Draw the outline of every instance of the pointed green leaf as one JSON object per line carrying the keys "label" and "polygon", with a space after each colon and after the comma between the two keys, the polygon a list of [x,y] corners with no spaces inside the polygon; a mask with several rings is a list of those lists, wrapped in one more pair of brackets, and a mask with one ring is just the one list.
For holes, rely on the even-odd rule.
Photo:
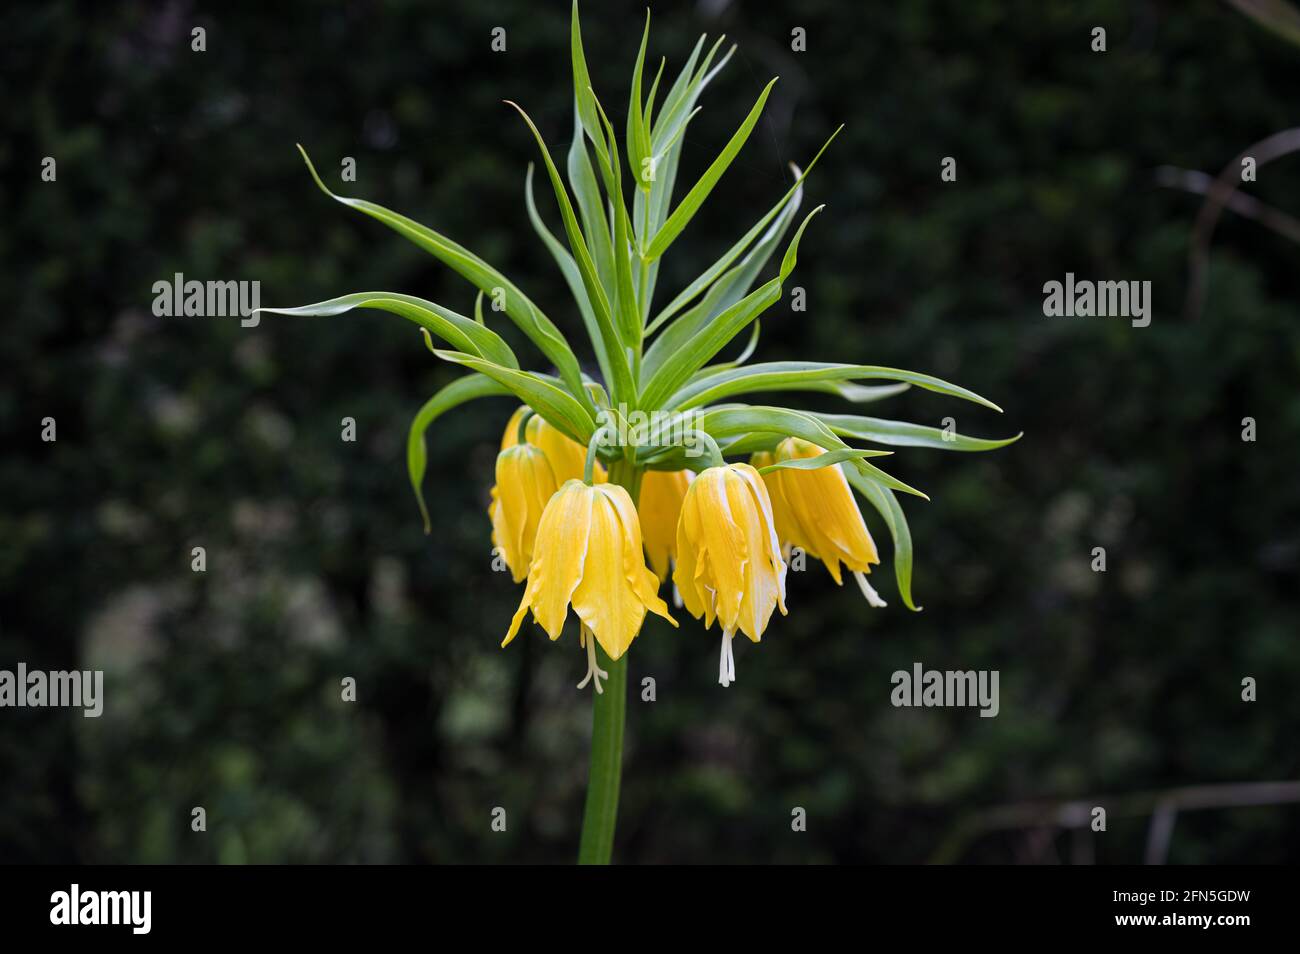
{"label": "pointed green leaf", "polygon": [[429,301],[411,296],[388,292],[367,292],[347,295],[321,302],[292,308],[258,308],[259,312],[296,316],[321,317],[338,315],[357,308],[381,310],[401,316],[421,326],[459,350],[514,368],[518,368],[518,361],[504,340],[494,332],[471,319]]}
{"label": "pointed green leaf", "polygon": [[648,192],[651,183],[643,179],[643,160],[652,157],[649,130],[646,125],[646,118],[642,98],[642,78],[650,25],[650,12],[647,8],[644,31],[634,69],[629,102],[627,124],[627,141],[629,168],[641,191]]}
{"label": "pointed green leaf", "polygon": [[883,518],[890,533],[894,546],[894,569],[900,597],[909,609],[919,612],[922,608],[914,604],[911,588],[913,568],[913,551],[910,530],[904,513],[896,497],[891,490],[868,477],[849,469],[845,469],[846,476],[851,485],[861,493]]}
{"label": "pointed green leaf", "polygon": [[781,469],[812,470],[838,464],[847,460],[861,460],[869,457],[888,456],[891,452],[885,452],[855,449],[837,449],[809,458],[794,458],[777,462],[757,469],[762,475]]}
{"label": "pointed green leaf", "polygon": [[605,182],[607,195],[613,208],[615,225],[613,242],[616,295],[613,311],[622,344],[634,351],[628,364],[635,369],[636,356],[640,353],[642,327],[641,316],[631,269],[631,227],[624,202],[617,142],[612,126],[597,97],[595,103],[607,136],[609,163],[598,159]]}
{"label": "pointed green leaf", "polygon": [[[560,209],[567,237],[602,335],[610,345],[619,340],[613,321],[609,301],[595,271],[595,267],[566,190],[539,131],[525,111],[515,103],[507,101],[521,116],[532,132],[542,154]],[[611,346],[608,355],[614,377],[609,381],[617,401],[625,401],[635,393],[630,367],[622,350]]]}
{"label": "pointed green leaf", "polygon": [[599,153],[605,148],[599,120],[591,91],[592,83],[587,66],[581,33],[577,0],[573,0],[571,17],[571,56],[575,95],[580,122]]}
{"label": "pointed green leaf", "polygon": [[739,332],[780,298],[783,284],[795,266],[799,242],[809,221],[821,210],[820,206],[804,219],[790,243],[777,276],[717,315],[700,329],[684,328],[676,322],[662,334],[652,349],[665,356],[649,377],[642,394],[641,407],[658,410],[697,371],[709,361]]}
{"label": "pointed green leaf", "polygon": [[719,155],[669,216],[643,253],[646,260],[653,260],[661,256],[691,220],[744,145],[756,124],[771,90],[776,81],[775,77],[764,89],[747,117]]}
{"label": "pointed green leaf", "polygon": [[700,65],[696,67],[705,38],[701,36],[665,100],[661,115],[652,128],[652,148],[656,154],[662,152],[668,142],[679,137],[687,116],[691,114],[700,95],[711,80],[727,63],[736,49],[734,44],[716,67],[710,71],[710,64],[725,39],[724,35],[718,37]]}
{"label": "pointed green leaf", "polygon": [[[551,424],[571,438],[585,445],[595,431],[594,419],[583,404],[565,390],[542,376],[531,372],[508,368],[474,356],[455,351],[437,350],[435,354],[441,359],[468,367],[503,385]],[[588,396],[584,387],[583,396]]]}
{"label": "pointed green leaf", "polygon": [[650,89],[643,115],[643,122],[648,134],[653,125],[654,112],[657,94],[666,64],[666,58],[661,57],[660,65]]}
{"label": "pointed green leaf", "polygon": [[[760,248],[767,246],[768,255],[796,213],[801,200],[803,183],[827,148],[843,128],[842,124],[826,141],[805,170],[791,163],[795,181],[787,193],[722,256],[695,279],[661,310],[647,327],[647,334],[651,333],[675,315],[688,303],[711,286],[718,278],[750,245],[769,223],[789,205],[782,221],[768,231],[759,243]],[[754,259],[753,272],[757,272],[766,261],[766,255],[758,256],[746,256],[746,263]],[[740,289],[742,295],[747,290],[747,286]]]}
{"label": "pointed green leaf", "polygon": [[582,393],[581,374],[577,360],[560,331],[531,300],[507,277],[464,247],[415,221],[369,201],[345,197],[335,194],[323,183],[303,146],[297,146],[317,186],[330,198],[380,221],[436,257],[483,291],[490,294],[496,287],[505,291],[505,312],[523,332],[556,367],[568,388],[576,394]]}
{"label": "pointed green leaf", "polygon": [[832,382],[862,379],[882,379],[906,382],[931,391],[967,400],[998,411],[997,405],[966,389],[929,375],[904,370],[874,366],[813,362],[792,361],[788,362],[764,362],[707,376],[698,376],[673,396],[668,406],[675,409],[695,407],[743,394],[777,390],[829,390],[825,385]]}
{"label": "pointed green leaf", "polygon": [[834,381],[827,383],[823,390],[855,403],[870,403],[888,398],[910,390],[911,385],[906,383],[876,386],[867,386],[854,384],[850,382]]}
{"label": "pointed green leaf", "polygon": [[[802,438],[827,450],[848,449],[843,440],[825,425],[810,414],[781,407],[736,405],[722,408],[711,408],[704,411],[696,418],[697,426],[716,439],[763,431]],[[885,485],[897,490],[927,499],[926,495],[863,460],[854,460],[853,464],[859,472],[873,477]]]}
{"label": "pointed green leaf", "polygon": [[916,446],[944,450],[973,452],[994,450],[1015,443],[1023,434],[1006,439],[980,439],[953,433],[946,433],[942,429],[908,422],[861,416],[818,413],[814,415],[842,437],[896,446]]}
{"label": "pointed green leaf", "polygon": [[606,345],[603,339],[577,265],[569,252],[554,236],[542,220],[536,206],[532,185],[534,166],[530,163],[527,170],[525,185],[525,197],[528,214],[536,232],[540,236],[555,260],[578,306],[604,380],[612,380],[611,371],[606,351]]}
{"label": "pointed green leaf", "polygon": [[408,474],[421,514],[426,535],[431,529],[429,515],[422,491],[422,485],[427,467],[427,453],[424,436],[429,426],[441,415],[454,408],[473,399],[491,396],[508,396],[511,390],[485,376],[475,373],[455,380],[442,388],[426,401],[413,420],[408,431],[407,454]]}
{"label": "pointed green leaf", "polygon": [[610,225],[606,216],[605,204],[587,150],[587,140],[577,113],[575,102],[574,137],[567,155],[567,171],[581,217],[583,233],[589,244],[599,280],[607,295],[613,295],[615,288],[613,250]]}

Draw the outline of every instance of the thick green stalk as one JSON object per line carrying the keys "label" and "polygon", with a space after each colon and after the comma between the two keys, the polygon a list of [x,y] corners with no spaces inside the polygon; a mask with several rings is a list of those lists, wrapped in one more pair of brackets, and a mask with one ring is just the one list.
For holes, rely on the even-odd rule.
{"label": "thick green stalk", "polygon": [[[594,696],[588,786],[578,860],[579,864],[610,864],[616,825],[620,786],[627,689],[627,653],[615,663],[596,645],[597,664],[608,671],[609,677],[604,683],[603,692]],[[635,503],[639,494],[640,474],[630,462],[621,459],[610,466],[610,481],[625,487]]]}

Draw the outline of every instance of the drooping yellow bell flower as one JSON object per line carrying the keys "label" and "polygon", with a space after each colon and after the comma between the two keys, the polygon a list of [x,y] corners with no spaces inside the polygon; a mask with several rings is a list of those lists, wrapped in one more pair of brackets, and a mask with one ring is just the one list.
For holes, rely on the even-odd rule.
{"label": "drooping yellow bell flower", "polygon": [[725,687],[736,679],[732,640],[737,629],[758,643],[777,605],[785,615],[785,586],[786,566],[780,551],[768,492],[757,470],[747,464],[735,463],[710,467],[696,476],[686,493],[677,532],[677,563],[673,577],[687,610],[697,618],[703,617],[708,629],[716,618],[723,629],[718,682]]}
{"label": "drooping yellow bell flower", "polygon": [[[787,529],[792,525],[793,519],[772,473],[760,474],[769,493],[774,519],[774,523],[784,558],[789,562],[791,555],[791,540]],[[761,472],[763,468],[775,463],[774,453],[767,451],[759,451],[751,456],[751,465]]]}
{"label": "drooping yellow bell flower", "polygon": [[[490,502],[488,508],[488,515],[492,526],[491,539],[495,553],[500,554],[505,552],[497,530],[500,523],[499,508],[499,491],[495,481],[490,490]],[[518,427],[523,416],[529,409],[525,406],[520,406],[512,414],[504,430],[500,443],[500,451],[504,451],[518,444]],[[512,575],[515,568],[511,567]],[[516,575],[516,582],[520,579]]]}
{"label": "drooping yellow bell flower", "polygon": [[594,678],[596,691],[603,692],[599,681],[606,673],[596,665],[595,642],[615,661],[621,657],[638,633],[648,609],[677,625],[657,593],[657,580],[644,562],[642,535],[636,509],[624,487],[611,484],[588,486],[580,480],[567,480],[551,498],[539,521],[526,590],[502,645],[511,643],[529,610],[553,641],[560,636],[570,603],[582,624],[581,642],[587,651],[588,671],[579,688]]}
{"label": "drooping yellow bell flower", "polygon": [[[571,479],[582,479],[587,448],[565,435],[535,413],[526,426],[526,435],[529,443],[541,448],[550,462],[559,487]],[[596,482],[603,482],[605,478],[604,469],[598,466]]]}
{"label": "drooping yellow bell flower", "polygon": [[641,523],[649,565],[661,581],[668,579],[677,550],[677,529],[683,501],[692,477],[691,471],[648,471],[643,475],[637,507]]}
{"label": "drooping yellow bell flower", "polygon": [[526,443],[503,449],[498,456],[496,466],[496,484],[493,489],[493,504],[490,508],[493,541],[510,570],[515,583],[525,580],[533,554],[537,527],[546,504],[558,488],[550,462],[540,448]]}
{"label": "drooping yellow bell flower", "polygon": [[[526,443],[540,450],[553,475],[552,492],[568,479],[582,477],[586,450],[534,413],[525,427]],[[499,474],[491,490],[488,513],[492,528],[491,538],[494,551],[505,559],[515,582],[523,581],[531,555],[531,541],[525,551],[514,548],[503,538],[499,528],[508,525],[516,528],[535,527],[540,514],[521,511],[505,513],[502,507],[509,508],[511,504],[502,502]],[[500,446],[502,453],[519,445],[519,424],[529,408],[521,405],[511,416],[502,435]],[[599,483],[606,480],[605,470],[597,461],[594,480]],[[540,479],[540,474],[534,474],[534,479]]]}
{"label": "drooping yellow bell flower", "polygon": [[[781,541],[801,548],[810,556],[824,563],[837,584],[842,584],[841,562],[852,572],[869,604],[883,608],[886,604],[866,579],[871,564],[880,563],[876,548],[849,484],[839,463],[811,470],[781,468],[762,475],[772,499],[778,535]],[[789,437],[782,441],[770,456],[763,455],[761,466],[776,462],[816,457],[826,452],[824,448],[805,440]]]}

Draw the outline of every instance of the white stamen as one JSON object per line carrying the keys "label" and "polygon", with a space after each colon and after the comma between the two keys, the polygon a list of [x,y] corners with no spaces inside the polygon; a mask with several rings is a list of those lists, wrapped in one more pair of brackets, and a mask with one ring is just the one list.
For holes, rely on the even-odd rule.
{"label": "white stamen", "polygon": [[735,671],[734,653],[732,647],[733,633],[724,631],[722,638],[720,654],[719,683],[725,688],[736,680]]}
{"label": "white stamen", "polygon": [[580,641],[585,644],[588,666],[586,674],[582,681],[577,686],[578,690],[585,688],[589,682],[593,682],[595,691],[599,694],[603,694],[603,689],[601,685],[601,679],[608,679],[608,672],[597,666],[596,659],[594,634],[590,633],[585,625],[580,629]]}
{"label": "white stamen", "polygon": [[871,606],[878,608],[885,608],[887,604],[870,584],[867,580],[866,576],[863,572],[854,571],[853,575],[856,579],[862,592]]}

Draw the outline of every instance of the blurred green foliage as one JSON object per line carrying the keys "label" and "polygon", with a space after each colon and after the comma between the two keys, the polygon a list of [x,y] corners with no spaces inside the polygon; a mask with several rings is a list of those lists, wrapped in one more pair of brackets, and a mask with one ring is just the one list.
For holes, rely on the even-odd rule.
{"label": "blurred green foliage", "polygon": [[[9,309],[0,356],[0,667],[105,668],[106,712],[0,711],[0,861],[176,862],[510,862],[571,860],[580,819],[590,711],[575,637],[550,646],[539,632],[498,649],[520,590],[491,567],[485,501],[508,401],[479,402],[435,424],[429,458],[433,536],[424,537],[404,469],[405,426],[423,400],[458,372],[432,359],[406,322],[376,314],[261,321],[153,318],[151,284],[172,277],[261,281],[263,304],[297,305],[360,289],[403,290],[468,313],[473,289],[408,243],[320,196],[292,146],[302,141],[326,171],[355,156],[359,180],[340,187],[432,224],[511,274],[579,344],[582,326],[524,214],[522,177],[535,148],[503,98],[524,104],[556,150],[571,136],[567,3],[390,1],[329,4],[49,3],[1,13],[0,249]],[[959,381],[1007,408],[1004,416],[915,391],[879,411],[983,436],[1027,435],[991,456],[902,452],[892,470],[934,498],[906,503],[916,542],[918,615],[906,612],[883,574],[888,610],[869,612],[853,586],[838,590],[818,565],[791,576],[790,611],[759,646],[738,646],[739,685],[717,687],[714,636],[650,623],[631,655],[631,685],[654,676],[658,701],[631,700],[617,861],[921,862],[972,812],[1025,799],[1079,798],[1193,784],[1295,778],[1300,770],[1300,481],[1298,249],[1254,224],[1227,217],[1216,234],[1206,312],[1181,318],[1190,227],[1200,199],[1155,187],[1162,164],[1216,173],[1243,148],[1292,122],[1298,53],[1222,4],[925,0],[877,6],[804,1],[654,4],[650,60],[681,64],[698,32],[725,32],[741,46],[689,131],[684,175],[698,175],[771,75],[782,75],[760,129],[660,280],[667,296],[756,219],[839,122],[848,126],[810,180],[807,202],[829,205],[806,234],[794,282],[808,289],[806,314],[779,305],[763,323],[761,357],[856,361],[912,368]],[[1202,812],[1178,821],[1171,861],[1294,861],[1300,806]],[[1001,715],[890,707],[890,674],[916,660],[931,668],[1001,670]],[[1154,322],[1044,319],[1041,285],[1065,275],[1153,281]],[[640,39],[640,3],[587,3],[583,22],[596,90],[619,102]],[[962,861],[1069,860],[1069,838],[1033,843],[1014,831],[975,839]],[[1249,191],[1279,208],[1300,211],[1296,158],[1267,166]],[[1093,839],[1097,861],[1141,860],[1146,820],[1137,817]],[[1239,701],[1244,675],[1259,679],[1259,702]],[[939,182],[941,157],[957,158],[958,182]],[[808,832],[790,832],[791,807],[807,808]],[[57,183],[40,182],[41,157],[57,158]],[[808,52],[789,52],[792,27],[807,29]],[[490,832],[492,807],[508,809],[508,832]],[[190,832],[191,807],[206,807],[207,833]],[[1092,547],[1107,547],[1108,572],[1091,572]],[[1242,417],[1258,420],[1258,442],[1240,441]],[[343,677],[357,679],[358,703],[339,700]],[[57,419],[58,443],[40,442],[44,416]],[[207,52],[190,51],[191,27],[207,29]],[[208,572],[190,572],[190,548],[202,545]],[[342,417],[357,419],[357,443],[340,441]],[[1108,29],[1108,52],[1089,49],[1096,25]],[[507,52],[490,51],[495,26],[507,29]],[[499,320],[520,355],[534,352]]]}

